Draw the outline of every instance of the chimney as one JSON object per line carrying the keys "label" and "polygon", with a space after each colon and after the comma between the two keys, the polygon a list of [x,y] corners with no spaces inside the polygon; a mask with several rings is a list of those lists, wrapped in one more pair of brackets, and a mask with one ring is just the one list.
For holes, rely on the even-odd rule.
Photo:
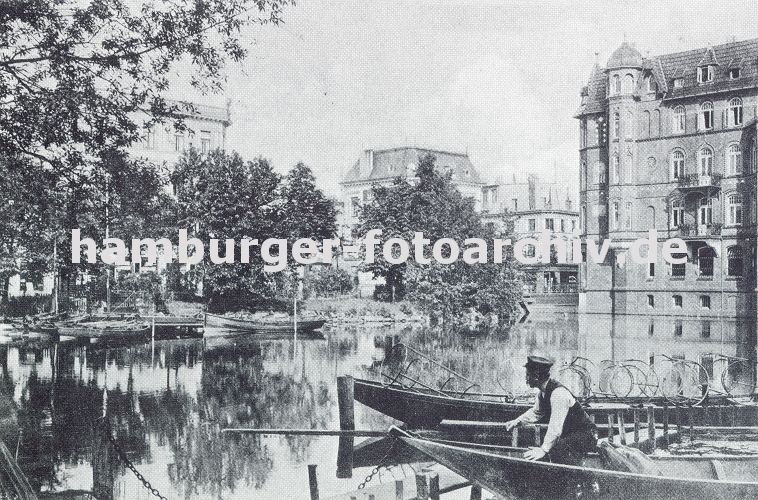
{"label": "chimney", "polygon": [[374,153],[372,149],[366,149],[361,159],[359,168],[360,172],[360,178],[365,179],[369,178],[373,169]]}

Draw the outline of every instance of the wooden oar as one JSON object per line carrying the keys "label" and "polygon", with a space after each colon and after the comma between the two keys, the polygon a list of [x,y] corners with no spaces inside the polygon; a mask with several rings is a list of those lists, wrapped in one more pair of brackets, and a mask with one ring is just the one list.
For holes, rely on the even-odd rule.
{"label": "wooden oar", "polygon": [[254,428],[224,428],[221,432],[228,433],[270,435],[302,435],[325,436],[346,436],[369,437],[383,437],[387,436],[387,431],[361,430],[337,430],[305,429],[276,429]]}

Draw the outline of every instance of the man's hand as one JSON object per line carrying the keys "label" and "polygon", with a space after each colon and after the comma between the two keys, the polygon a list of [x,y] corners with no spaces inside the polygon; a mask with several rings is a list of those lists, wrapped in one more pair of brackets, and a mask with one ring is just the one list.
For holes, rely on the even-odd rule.
{"label": "man's hand", "polygon": [[546,452],[542,448],[538,447],[530,447],[523,455],[524,458],[531,461],[535,461],[539,460],[545,456]]}
{"label": "man's hand", "polygon": [[520,422],[516,419],[512,419],[514,420],[507,421],[505,424],[506,431],[510,431],[514,428],[519,425]]}

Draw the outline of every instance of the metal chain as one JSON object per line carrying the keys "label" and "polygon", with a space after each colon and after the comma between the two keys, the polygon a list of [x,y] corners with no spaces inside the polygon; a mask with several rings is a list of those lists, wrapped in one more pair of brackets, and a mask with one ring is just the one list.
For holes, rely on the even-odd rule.
{"label": "metal chain", "polygon": [[359,485],[357,489],[360,490],[364,489],[365,487],[382,468],[387,468],[388,470],[393,466],[391,465],[387,466],[386,462],[392,454],[394,450],[395,445],[397,441],[393,440],[392,444],[386,454],[380,459],[379,464],[372,469],[372,470],[364,479]]}
{"label": "metal chain", "polygon": [[161,500],[168,500],[155,488],[151,484],[137,469],[134,465],[128,458],[125,453],[120,447],[113,436],[110,428],[110,424],[107,420],[103,420],[103,428],[109,441],[113,446],[116,451],[119,458],[131,471],[135,476],[150,493]]}

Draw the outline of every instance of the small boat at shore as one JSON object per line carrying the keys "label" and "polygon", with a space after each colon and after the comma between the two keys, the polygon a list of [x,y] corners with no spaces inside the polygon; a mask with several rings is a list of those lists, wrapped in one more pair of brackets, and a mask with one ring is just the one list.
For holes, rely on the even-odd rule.
{"label": "small boat at shore", "polygon": [[505,498],[542,499],[546,498],[653,499],[682,499],[703,498],[728,500],[758,498],[758,460],[754,457],[708,457],[684,459],[680,457],[663,457],[654,460],[662,475],[616,471],[606,467],[598,457],[589,457],[582,467],[522,459],[523,449],[459,443],[452,444],[421,438],[393,426],[390,432],[399,441],[489,491]]}
{"label": "small boat at shore", "polygon": [[69,323],[63,323],[58,325],[59,334],[74,337],[88,337],[92,338],[113,337],[140,337],[149,335],[151,326],[147,323],[133,320],[121,321],[108,320],[106,321],[85,321]]}
{"label": "small boat at shore", "polygon": [[260,333],[272,333],[293,332],[297,326],[297,332],[308,333],[317,330],[324,326],[326,320],[321,318],[313,319],[309,317],[299,318],[295,324],[294,317],[286,315],[262,315],[258,317],[244,318],[206,313],[205,318],[206,326],[235,330],[243,332]]}
{"label": "small boat at shore", "polygon": [[[379,412],[405,423],[411,428],[435,428],[444,420],[488,422],[504,422],[518,416],[533,405],[533,401],[525,400],[514,401],[508,394],[484,394],[433,389],[419,386],[410,387],[397,383],[384,384],[380,382],[356,378],[354,382],[354,396],[355,400]],[[741,400],[739,405],[733,399],[725,397],[709,397],[707,406],[686,407],[688,419],[691,407],[694,425],[709,425],[709,416],[719,415],[722,411],[734,420],[735,425],[752,425],[758,417],[758,404]],[[623,400],[607,398],[599,398],[581,401],[586,410],[599,416],[624,410],[632,420],[634,407],[652,403],[655,407],[656,419],[663,416],[658,413],[663,411],[664,402],[648,398],[627,398]],[[670,407],[673,413],[676,408]]]}

